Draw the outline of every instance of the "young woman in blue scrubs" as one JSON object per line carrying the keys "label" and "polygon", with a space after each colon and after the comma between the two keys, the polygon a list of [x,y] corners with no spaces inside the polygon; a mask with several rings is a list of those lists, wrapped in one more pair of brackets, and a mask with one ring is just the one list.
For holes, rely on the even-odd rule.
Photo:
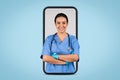
{"label": "young woman in blue scrubs", "polygon": [[42,52],[42,58],[44,62],[47,62],[45,70],[48,73],[71,73],[75,72],[74,62],[78,61],[79,59],[79,44],[75,36],[71,35],[66,32],[66,30],[68,26],[68,18],[64,13],[61,13],[57,14],[54,20],[57,31],[56,34],[48,36],[45,41]]}

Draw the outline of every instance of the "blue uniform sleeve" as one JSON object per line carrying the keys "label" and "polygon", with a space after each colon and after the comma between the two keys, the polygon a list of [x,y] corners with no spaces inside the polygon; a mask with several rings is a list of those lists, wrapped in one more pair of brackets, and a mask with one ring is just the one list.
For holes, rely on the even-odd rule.
{"label": "blue uniform sleeve", "polygon": [[50,49],[52,37],[52,35],[50,36],[48,36],[45,41],[44,43],[42,52],[41,57],[41,59],[43,55],[49,55],[49,57],[51,52]]}
{"label": "blue uniform sleeve", "polygon": [[74,54],[78,54],[80,57],[80,46],[78,42],[78,41],[75,36],[70,37],[72,38],[72,47],[74,51]]}

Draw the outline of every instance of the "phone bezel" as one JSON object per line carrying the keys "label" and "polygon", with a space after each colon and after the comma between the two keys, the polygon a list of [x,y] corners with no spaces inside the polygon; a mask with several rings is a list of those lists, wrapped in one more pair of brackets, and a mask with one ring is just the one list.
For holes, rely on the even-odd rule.
{"label": "phone bezel", "polygon": [[[78,40],[78,12],[76,8],[72,6],[48,6],[44,8],[43,13],[43,43],[44,45],[45,37],[45,10],[49,8],[56,8],[54,9],[59,8],[64,8],[62,9],[66,8],[69,9],[70,8],[75,9],[76,13],[76,37]],[[73,73],[47,73],[45,70],[45,62],[43,62],[43,69],[44,73],[50,75],[48,74],[61,75],[68,75],[75,74],[78,70],[78,62],[76,62],[76,71]]]}

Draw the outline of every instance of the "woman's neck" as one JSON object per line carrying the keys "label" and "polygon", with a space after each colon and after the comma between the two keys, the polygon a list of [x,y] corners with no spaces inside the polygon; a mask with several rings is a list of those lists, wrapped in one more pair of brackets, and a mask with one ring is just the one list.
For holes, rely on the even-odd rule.
{"label": "woman's neck", "polygon": [[57,31],[57,35],[62,36],[64,36],[68,33],[64,32],[62,33],[58,32]]}

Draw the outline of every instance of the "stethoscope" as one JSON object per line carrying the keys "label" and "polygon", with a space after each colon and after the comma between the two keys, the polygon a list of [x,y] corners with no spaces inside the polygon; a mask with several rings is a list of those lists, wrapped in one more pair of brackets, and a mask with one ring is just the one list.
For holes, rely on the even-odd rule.
{"label": "stethoscope", "polygon": [[[67,49],[71,54],[73,52],[72,48],[70,46],[70,36],[67,32],[68,38],[68,49]],[[58,48],[56,40],[54,39],[56,35],[58,34],[56,33],[55,33],[52,38],[50,48],[51,53],[52,51],[52,45],[54,40],[55,40],[55,43],[57,47]]]}

